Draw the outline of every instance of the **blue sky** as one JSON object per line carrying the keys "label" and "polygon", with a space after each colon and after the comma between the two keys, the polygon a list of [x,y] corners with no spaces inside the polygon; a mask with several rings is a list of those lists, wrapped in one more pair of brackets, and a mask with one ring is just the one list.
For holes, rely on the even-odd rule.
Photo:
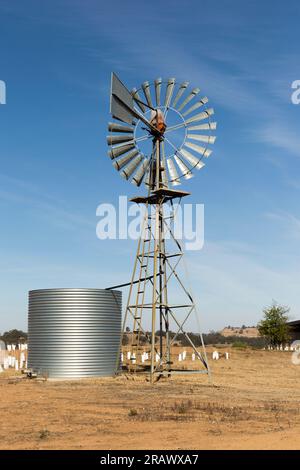
{"label": "blue sky", "polygon": [[130,88],[160,76],[188,80],[208,95],[215,108],[218,125],[218,137],[213,153],[204,169],[183,188],[192,192],[191,202],[205,204],[205,245],[202,251],[186,254],[192,286],[196,292],[204,330],[217,329],[229,324],[255,324],[260,319],[262,308],[275,300],[291,307],[291,318],[300,317],[299,283],[300,279],[300,139],[299,135],[300,107],[291,104],[291,83],[300,78],[299,43],[299,23],[300,7],[298,2],[240,1],[236,0],[165,2],[118,1],[12,1],[0,0],[0,77],[7,85],[7,105],[0,105],[0,209],[1,221],[0,244],[0,331],[16,327],[27,329],[27,290],[51,287],[104,287],[128,280],[136,242],[122,241],[101,241],[96,238],[96,207],[103,202],[116,203],[120,194],[131,196],[142,191],[119,178],[106,155],[110,71],[116,71]]}

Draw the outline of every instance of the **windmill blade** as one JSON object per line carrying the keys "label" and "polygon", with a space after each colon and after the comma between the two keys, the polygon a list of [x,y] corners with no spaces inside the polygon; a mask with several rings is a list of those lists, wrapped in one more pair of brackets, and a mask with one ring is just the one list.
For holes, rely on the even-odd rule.
{"label": "windmill blade", "polygon": [[193,167],[200,169],[205,165],[202,161],[186,150],[182,148],[181,150],[176,153],[179,153],[182,158],[186,159],[189,164]]}
{"label": "windmill blade", "polygon": [[134,132],[134,128],[129,126],[124,126],[120,124],[109,122],[108,126],[108,130],[112,132],[132,133]]}
{"label": "windmill blade", "polygon": [[186,141],[184,145],[185,146],[192,149],[197,153],[205,157],[209,157],[212,152],[211,150],[195,144],[190,142]]}
{"label": "windmill blade", "polygon": [[126,153],[135,148],[135,144],[134,141],[133,141],[128,144],[124,144],[116,147],[107,152],[108,154],[112,160],[120,156],[121,155]]}
{"label": "windmill blade", "polygon": [[145,97],[149,107],[152,108],[153,108],[152,99],[151,101],[150,87],[150,83],[147,81],[142,84],[142,88],[144,92]]}
{"label": "windmill blade", "polygon": [[167,160],[167,165],[170,177],[170,181],[173,186],[180,185],[179,176],[176,169],[172,159],[170,158],[168,159]]}
{"label": "windmill blade", "polygon": [[195,130],[216,130],[217,127],[217,123],[215,122],[210,122],[212,123],[207,123],[194,126],[188,127],[187,128],[188,131]]}
{"label": "windmill blade", "polygon": [[191,171],[185,163],[175,154],[174,157],[176,163],[185,179],[189,179],[194,176],[193,175]]}
{"label": "windmill blade", "polygon": [[175,83],[175,78],[170,78],[168,81],[166,91],[165,102],[164,104],[167,109],[170,105],[170,102],[173,94]]}
{"label": "windmill blade", "polygon": [[187,137],[189,139],[191,139],[203,142],[210,144],[214,144],[216,139],[216,137],[215,136],[211,136],[195,134],[189,134],[188,132]]}
{"label": "windmill blade", "polygon": [[113,162],[113,166],[118,170],[119,170],[129,163],[135,156],[139,154],[139,152],[135,149],[130,152],[122,157],[121,157]]}
{"label": "windmill blade", "polygon": [[[141,121],[149,127],[152,131],[156,131],[156,129],[148,120],[145,116],[136,110],[133,106],[133,97],[130,93],[124,86],[121,82],[120,82],[130,96],[131,104],[124,101],[122,101],[122,97],[112,94],[111,97],[111,112],[113,117],[129,124],[136,125],[136,124],[132,118],[133,117]],[[128,100],[129,102],[129,97]]]}
{"label": "windmill blade", "polygon": [[141,156],[143,155],[138,154],[138,155],[134,157],[126,167],[120,172],[121,176],[128,180],[133,173],[136,169],[140,163],[143,157]]}
{"label": "windmill blade", "polygon": [[200,121],[206,119],[212,115],[214,114],[214,112],[213,108],[210,108],[206,110],[194,116],[193,116],[185,121],[187,125],[188,124],[194,122]]}
{"label": "windmill blade", "polygon": [[155,90],[156,102],[156,106],[160,106],[161,87],[162,82],[162,78],[159,78],[154,81],[155,86]]}
{"label": "windmill blade", "polygon": [[136,186],[140,186],[146,173],[149,166],[150,160],[151,159],[147,159],[145,157],[142,163],[134,175],[132,179],[132,183],[136,185]]}
{"label": "windmill blade", "polygon": [[204,105],[209,101],[207,97],[204,97],[192,106],[186,111],[181,115],[186,116],[195,110]]}
{"label": "windmill blade", "polygon": [[181,111],[200,91],[200,89],[198,88],[196,88],[191,91],[191,92],[179,107],[178,110],[179,111]]}
{"label": "windmill blade", "polygon": [[175,97],[173,102],[172,105],[175,109],[177,103],[185,91],[189,84],[189,82],[183,82],[180,86]]}
{"label": "windmill blade", "polygon": [[133,88],[131,92],[131,94],[136,103],[143,113],[145,113],[146,109],[144,105],[141,103],[141,99],[139,94],[136,88]]}
{"label": "windmill blade", "polygon": [[108,145],[113,145],[125,142],[129,142],[133,140],[134,136],[132,132],[131,134],[107,136],[107,141]]}

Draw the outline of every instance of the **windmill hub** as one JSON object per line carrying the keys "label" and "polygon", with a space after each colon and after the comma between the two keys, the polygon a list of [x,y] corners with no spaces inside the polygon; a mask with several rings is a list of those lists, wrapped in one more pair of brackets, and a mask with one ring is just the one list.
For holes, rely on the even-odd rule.
{"label": "windmill hub", "polygon": [[[157,108],[155,110],[151,110],[150,121],[150,123],[158,130],[157,134],[159,134],[159,137],[162,137],[165,131],[167,126],[165,121],[165,117],[164,114],[161,109]],[[152,131],[154,136],[156,131]]]}

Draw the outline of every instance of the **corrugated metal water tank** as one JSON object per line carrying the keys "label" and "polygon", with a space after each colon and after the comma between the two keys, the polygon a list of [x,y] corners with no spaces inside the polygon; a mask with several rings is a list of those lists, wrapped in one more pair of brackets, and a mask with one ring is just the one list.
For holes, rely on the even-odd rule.
{"label": "corrugated metal water tank", "polygon": [[122,292],[113,290],[78,288],[65,289],[50,289],[34,290],[29,292],[28,337],[28,367],[51,378],[78,378],[104,376],[110,376],[114,374],[116,366],[121,333]]}

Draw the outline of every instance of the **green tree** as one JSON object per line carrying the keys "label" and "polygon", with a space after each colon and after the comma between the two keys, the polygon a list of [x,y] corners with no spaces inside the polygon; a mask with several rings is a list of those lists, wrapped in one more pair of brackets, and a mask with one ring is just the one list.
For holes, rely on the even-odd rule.
{"label": "green tree", "polygon": [[27,333],[26,333],[21,330],[14,329],[3,333],[3,334],[0,338],[2,340],[7,344],[14,344],[23,343],[27,341]]}
{"label": "green tree", "polygon": [[258,323],[257,327],[260,335],[266,338],[267,341],[270,346],[275,347],[280,345],[289,342],[289,326],[287,325],[289,308],[285,306],[279,305],[274,302],[271,306],[266,308],[263,310],[264,318]]}

